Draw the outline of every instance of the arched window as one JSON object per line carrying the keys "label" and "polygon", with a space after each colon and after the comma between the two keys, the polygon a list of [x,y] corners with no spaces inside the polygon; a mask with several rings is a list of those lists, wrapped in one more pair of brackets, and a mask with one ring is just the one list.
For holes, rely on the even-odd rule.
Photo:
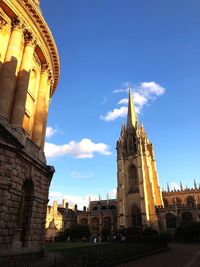
{"label": "arched window", "polygon": [[111,218],[107,216],[108,217],[104,217],[103,220],[103,229],[104,229],[109,232],[111,231]]}
{"label": "arched window", "polygon": [[193,222],[193,218],[191,213],[189,212],[183,212],[181,215],[181,220],[182,224],[188,224],[192,222]]}
{"label": "arched window", "polygon": [[166,216],[166,227],[169,228],[176,228],[176,219],[175,215],[171,213],[167,213]]}
{"label": "arched window", "polygon": [[187,204],[188,205],[193,206],[191,205],[195,205],[195,201],[194,197],[190,195],[191,196],[188,196],[186,200]]}
{"label": "arched window", "polygon": [[133,149],[133,144],[131,136],[129,139],[129,150],[132,151]]}
{"label": "arched window", "polygon": [[129,170],[129,192],[137,192],[139,191],[138,184],[138,179],[137,170],[135,166],[133,165],[132,165]]}
{"label": "arched window", "polygon": [[165,199],[163,199],[164,207],[167,207],[169,205],[167,199],[163,198]]}
{"label": "arched window", "polygon": [[88,219],[86,218],[82,218],[80,222],[82,226],[83,225],[87,225],[88,223]]}
{"label": "arched window", "polygon": [[19,218],[19,226],[21,229],[22,230],[21,235],[22,246],[27,246],[28,241],[28,232],[29,232],[32,215],[33,198],[34,190],[34,186],[32,180],[25,180],[25,181],[22,188],[22,192],[20,209]]}
{"label": "arched window", "polygon": [[99,230],[99,218],[98,217],[94,217],[92,220],[92,229],[95,230]]}
{"label": "arched window", "polygon": [[133,226],[137,227],[141,227],[142,225],[142,220],[141,213],[138,207],[137,206],[133,206],[132,211],[132,220]]}
{"label": "arched window", "polygon": [[27,85],[27,93],[25,107],[25,113],[23,121],[23,128],[30,134],[32,130],[33,124],[33,120],[34,108],[36,96],[36,72],[33,68],[30,72],[29,78],[29,82]]}
{"label": "arched window", "polygon": [[113,205],[112,205],[108,207],[110,208],[108,209],[115,210],[116,210],[116,207]]}
{"label": "arched window", "polygon": [[176,197],[177,198],[173,198],[173,205],[181,206],[182,203],[180,198]]}

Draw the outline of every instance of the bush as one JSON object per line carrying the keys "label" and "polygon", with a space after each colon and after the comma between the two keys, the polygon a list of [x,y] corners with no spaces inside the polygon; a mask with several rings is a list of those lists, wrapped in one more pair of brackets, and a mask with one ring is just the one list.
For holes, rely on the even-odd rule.
{"label": "bush", "polygon": [[91,235],[91,233],[88,225],[84,225],[77,224],[73,225],[69,228],[64,230],[64,231],[59,233],[57,237],[57,240],[62,242],[63,241],[67,241],[69,237],[70,239],[70,241],[87,240]]}
{"label": "bush", "polygon": [[87,225],[76,224],[72,226],[70,230],[71,230],[71,235],[70,235],[72,239],[77,240],[85,239],[87,240],[91,235],[91,233],[88,225]]}
{"label": "bush", "polygon": [[142,236],[158,236],[158,232],[150,227],[146,227],[148,228],[145,228],[142,234],[144,235]]}
{"label": "bush", "polygon": [[181,225],[177,228],[175,232],[175,236],[177,241],[190,242],[195,242],[200,241],[200,223],[198,222],[192,222],[194,223],[184,224],[186,225]]}
{"label": "bush", "polygon": [[174,234],[170,232],[166,231],[164,233],[163,231],[160,235],[161,239],[165,242],[168,243],[174,241]]}
{"label": "bush", "polygon": [[135,227],[131,227],[127,228],[121,229],[119,231],[119,235],[125,236],[126,240],[129,241],[133,241],[141,237],[141,233],[139,229]]}

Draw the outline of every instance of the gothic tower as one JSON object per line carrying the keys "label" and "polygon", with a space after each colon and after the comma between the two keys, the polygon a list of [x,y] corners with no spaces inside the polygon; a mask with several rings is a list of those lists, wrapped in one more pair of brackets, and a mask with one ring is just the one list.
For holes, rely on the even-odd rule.
{"label": "gothic tower", "polygon": [[129,91],[128,113],[127,118],[127,125],[122,124],[121,133],[117,145],[117,169],[118,185],[117,190],[118,212],[118,228],[126,228],[134,226],[143,229],[146,227],[151,227],[158,230],[158,224],[155,206],[163,204],[162,196],[158,182],[158,176],[157,172],[153,146],[149,140],[143,125],[140,127],[134,106],[131,89]]}

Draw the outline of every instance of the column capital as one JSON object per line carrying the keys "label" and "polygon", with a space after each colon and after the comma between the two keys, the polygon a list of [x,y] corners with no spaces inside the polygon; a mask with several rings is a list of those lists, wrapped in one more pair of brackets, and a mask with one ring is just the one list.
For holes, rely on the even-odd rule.
{"label": "column capital", "polygon": [[11,28],[12,32],[14,29],[17,30],[23,31],[25,27],[24,22],[19,19],[18,17],[13,17],[15,18],[12,18],[11,24]]}
{"label": "column capital", "polygon": [[44,72],[48,73],[49,68],[49,64],[45,62],[44,61],[41,65],[41,72],[44,73]]}
{"label": "column capital", "polygon": [[37,44],[36,40],[33,35],[32,32],[27,29],[25,29],[24,32],[24,43],[25,45],[29,45],[35,47]]}
{"label": "column capital", "polygon": [[7,22],[2,13],[0,11],[0,29],[1,29],[8,24],[7,23]]}

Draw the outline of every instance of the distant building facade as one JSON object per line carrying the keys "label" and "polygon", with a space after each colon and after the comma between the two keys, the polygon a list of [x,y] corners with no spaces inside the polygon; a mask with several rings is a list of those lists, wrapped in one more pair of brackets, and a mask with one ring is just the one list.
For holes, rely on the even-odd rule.
{"label": "distant building facade", "polygon": [[39,0],[20,0],[16,1],[2,0],[0,3],[0,249],[1,253],[8,251],[11,253],[43,249],[45,240],[45,229],[46,209],[48,201],[48,192],[50,184],[54,171],[54,167],[46,165],[46,160],[43,152],[49,101],[55,91],[59,77],[59,58],[56,46],[51,33],[42,15],[39,5]]}
{"label": "distant building facade", "polygon": [[108,234],[114,233],[117,229],[117,203],[116,199],[111,199],[107,200],[90,201],[88,209],[86,211],[86,206],[83,211],[78,211],[77,222],[79,224],[85,225],[89,225],[90,226],[91,234],[94,236],[100,235],[104,232]]}

